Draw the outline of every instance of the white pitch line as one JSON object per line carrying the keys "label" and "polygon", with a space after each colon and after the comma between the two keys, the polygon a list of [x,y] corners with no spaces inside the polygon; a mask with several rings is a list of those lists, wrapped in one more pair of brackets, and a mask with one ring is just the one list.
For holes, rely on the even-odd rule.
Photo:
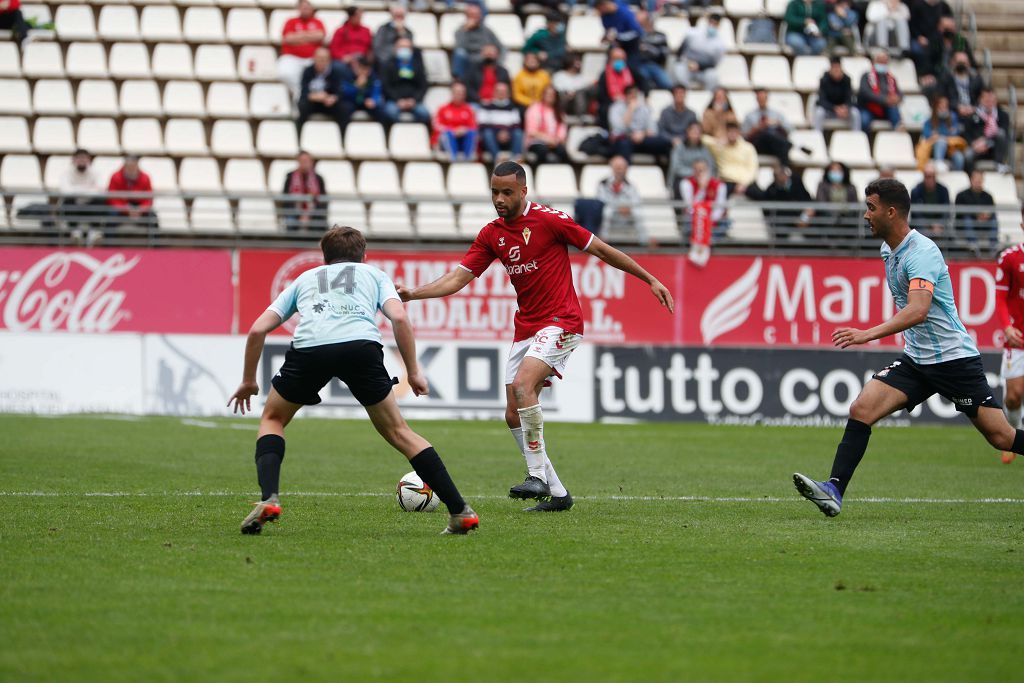
{"label": "white pitch line", "polygon": [[[134,492],[128,491],[61,492],[57,491],[0,491],[0,497],[159,497],[252,497],[253,492],[205,491]],[[784,497],[727,497],[705,496],[626,496],[622,495],[600,496],[577,496],[576,500],[605,500],[651,502],[761,503],[780,503],[801,502],[801,497],[795,495]],[[860,503],[897,504],[982,505],[997,504],[1023,505],[1024,498],[918,498],[868,497],[848,499]],[[394,493],[380,492],[331,492],[297,491],[283,493],[281,497],[336,497],[340,498],[371,497],[391,497]],[[478,495],[467,495],[468,499],[507,499],[507,496],[488,494]]]}

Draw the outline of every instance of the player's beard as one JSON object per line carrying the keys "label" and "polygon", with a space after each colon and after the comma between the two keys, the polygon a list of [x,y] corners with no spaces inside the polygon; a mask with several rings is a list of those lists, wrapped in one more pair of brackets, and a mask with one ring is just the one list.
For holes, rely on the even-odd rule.
{"label": "player's beard", "polygon": [[504,204],[504,213],[496,206],[495,208],[498,215],[506,220],[513,220],[519,216],[522,208],[522,202],[514,204],[508,203]]}

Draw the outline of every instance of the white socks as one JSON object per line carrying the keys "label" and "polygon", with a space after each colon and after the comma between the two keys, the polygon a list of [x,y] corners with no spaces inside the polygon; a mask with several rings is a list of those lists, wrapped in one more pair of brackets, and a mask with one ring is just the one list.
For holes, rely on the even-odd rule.
{"label": "white socks", "polygon": [[1004,406],[1004,412],[1011,427],[1015,429],[1021,429],[1021,421],[1022,411],[1021,407],[1012,410]]}
{"label": "white socks", "polygon": [[[523,427],[509,429],[520,450],[527,460],[528,469],[531,476],[537,476],[548,483],[552,496],[563,497],[568,493],[559,478],[550,460],[544,451],[544,467],[541,474],[535,474],[535,470],[530,467],[530,456],[526,447],[526,440]],[[539,406],[533,406],[537,409],[537,413],[542,425],[542,416]],[[541,449],[543,453],[543,442],[541,438]]]}

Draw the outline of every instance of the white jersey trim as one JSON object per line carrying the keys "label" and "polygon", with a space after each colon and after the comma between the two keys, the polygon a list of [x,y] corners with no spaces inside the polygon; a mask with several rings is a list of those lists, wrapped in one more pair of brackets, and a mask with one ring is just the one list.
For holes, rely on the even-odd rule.
{"label": "white jersey trim", "polygon": [[597,236],[593,234],[591,234],[590,239],[589,237],[587,244],[580,250],[582,251],[586,251],[592,243],[594,238]]}
{"label": "white jersey trim", "polygon": [[457,267],[462,269],[469,273],[475,277],[477,277],[472,271],[472,270],[460,263]]}

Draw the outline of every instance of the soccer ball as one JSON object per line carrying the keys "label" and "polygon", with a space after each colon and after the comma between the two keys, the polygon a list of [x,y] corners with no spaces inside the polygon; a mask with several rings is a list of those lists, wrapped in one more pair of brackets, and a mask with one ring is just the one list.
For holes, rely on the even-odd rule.
{"label": "soccer ball", "polygon": [[419,475],[414,472],[410,472],[401,478],[397,485],[397,493],[396,497],[399,507],[405,511],[412,512],[432,512],[438,507],[440,500],[428,485],[423,482]]}

